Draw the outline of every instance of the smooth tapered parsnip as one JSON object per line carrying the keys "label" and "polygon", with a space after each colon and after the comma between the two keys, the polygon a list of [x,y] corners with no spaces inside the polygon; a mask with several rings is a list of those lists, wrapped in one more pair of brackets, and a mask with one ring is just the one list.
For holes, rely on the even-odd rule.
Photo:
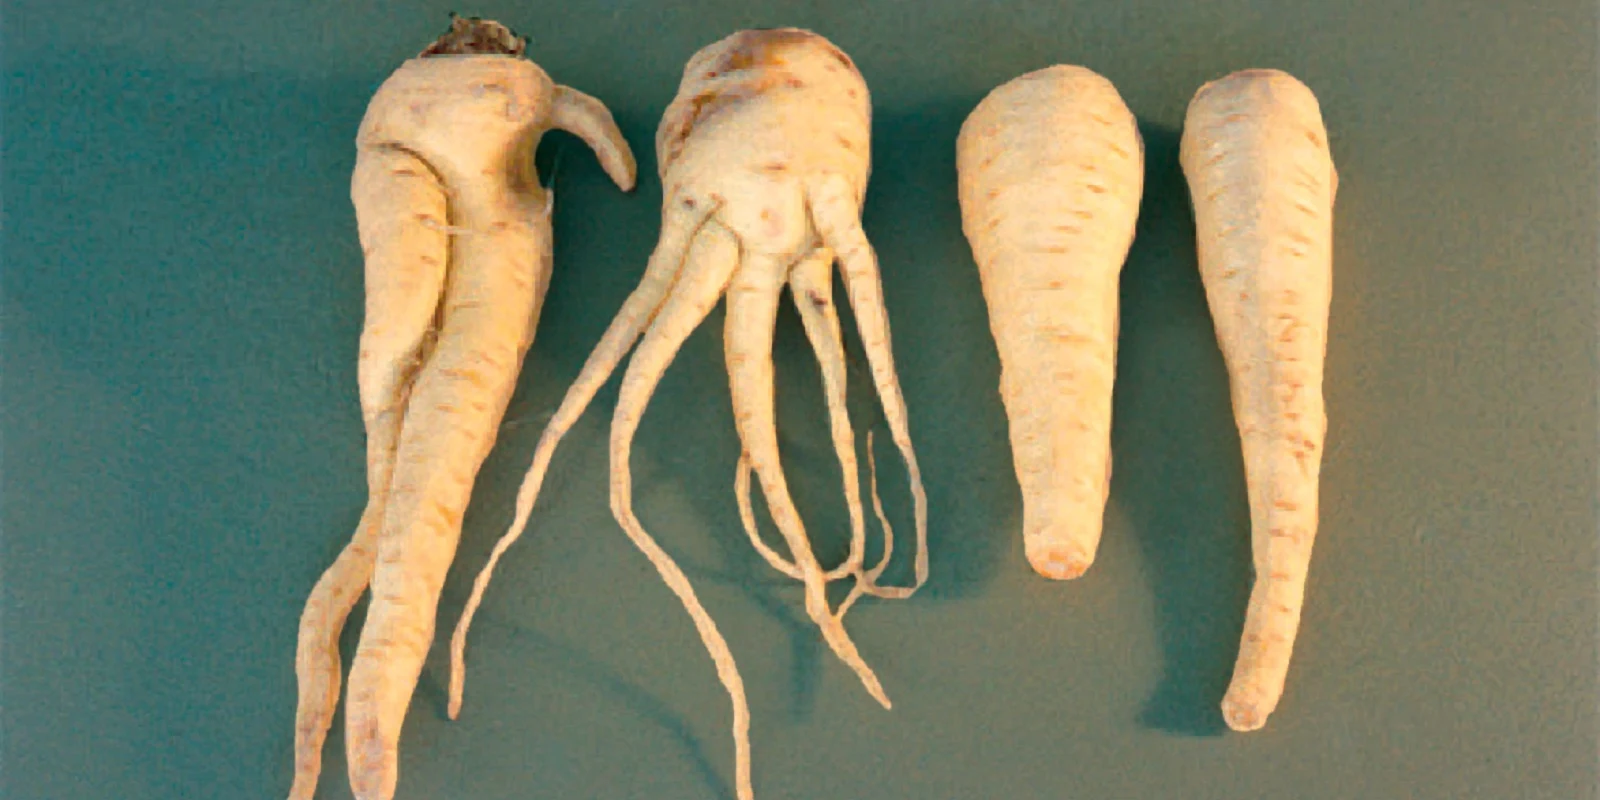
{"label": "smooth tapered parsnip", "polygon": [[1243,449],[1251,515],[1254,580],[1233,677],[1222,704],[1223,717],[1233,730],[1260,729],[1281,697],[1300,619],[1313,542],[1318,527],[1319,479],[1326,427],[1322,387],[1331,290],[1332,221],[1337,179],[1318,102],[1306,85],[1282,71],[1254,69],[1236,72],[1202,87],[1190,103],[1180,146],[1180,161],[1190,187],[1196,222],[1199,266],[1231,384],[1232,404]]}
{"label": "smooth tapered parsnip", "polygon": [[1060,65],[1025,74],[996,88],[968,115],[957,140],[957,161],[963,229],[975,257],[1002,368],[1000,390],[1008,418],[1014,465],[1023,496],[1025,554],[1033,570],[1050,579],[1076,579],[1093,563],[1101,533],[1112,467],[1110,434],[1119,319],[1119,275],[1133,239],[1143,185],[1143,144],[1134,118],[1109,80],[1083,67]]}
{"label": "smooth tapered parsnip", "polygon": [[354,537],[314,587],[302,615],[296,662],[299,684],[292,800],[313,797],[325,738],[338,699],[340,678],[338,642],[346,618],[370,581],[373,596],[349,678],[346,714],[350,780],[359,800],[388,800],[395,790],[400,727],[433,636],[435,611],[477,471],[492,445],[534,332],[551,273],[550,193],[539,184],[532,157],[542,133],[553,127],[571,131],[594,147],[608,173],[625,191],[635,184],[635,160],[608,113],[595,99],[553,83],[539,67],[522,57],[524,42],[496,23],[457,17],[446,35],[395,71],[373,96],[358,133],[358,152],[351,190],[364,257],[367,298],[357,374],[368,443],[369,500]]}
{"label": "smooth tapered parsnip", "polygon": [[555,447],[635,342],[639,343],[624,373],[611,427],[611,507],[618,521],[688,610],[732,700],[738,798],[752,798],[748,733],[749,715],[743,685],[730,650],[680,569],[646,532],[633,510],[629,463],[632,441],[649,398],[679,347],[726,294],[725,351],[736,425],[746,461],[754,470],[805,590],[805,608],[836,655],[855,671],[871,695],[887,708],[889,701],[824,594],[828,575],[817,562],[780,467],[775,425],[772,345],[779,300],[786,285],[803,316],[829,384],[829,405],[847,483],[854,479],[854,455],[842,402],[843,357],[828,279],[831,262],[839,262],[888,426],[910,475],[918,546],[913,586],[877,587],[876,574],[853,567],[859,593],[904,596],[927,580],[926,503],[894,365],[877,261],[858,220],[869,172],[870,104],[867,88],[851,59],[823,37],[801,29],[738,31],[693,55],[657,133],[656,150],[664,188],[662,233],[638,287],[624,304],[542,435],[519,497],[514,521],[479,577],[453,641],[451,709],[460,704],[463,636],[496,562],[525,528]]}

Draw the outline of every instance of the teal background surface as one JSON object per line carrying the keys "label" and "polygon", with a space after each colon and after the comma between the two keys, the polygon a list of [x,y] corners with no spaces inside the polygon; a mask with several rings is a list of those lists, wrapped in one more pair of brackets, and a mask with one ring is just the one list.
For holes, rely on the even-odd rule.
{"label": "teal background surface", "polygon": [[[720,311],[687,343],[646,415],[634,455],[637,511],[686,570],[738,656],[752,704],[758,798],[1587,798],[1597,796],[1596,591],[1596,14],[1587,2],[851,2],[493,2],[454,10],[497,18],[531,37],[530,55],[557,79],[606,101],[640,158],[641,184],[621,195],[574,138],[551,133],[539,161],[557,187],[555,281],[499,445],[483,468],[439,614],[442,646],[509,507],[541,427],[640,272],[658,231],[653,131],[691,52],[740,27],[798,25],[821,31],[854,57],[874,94],[874,172],[863,222],[881,257],[899,367],[931,501],[932,581],[909,602],[866,602],[850,614],[851,631],[897,705],[882,712],[819,642],[794,585],[770,572],[742,538],[730,488],[737,451],[720,348]],[[283,798],[290,783],[296,621],[308,589],[352,531],[364,501],[363,438],[355,388],[363,277],[349,192],[354,130],[377,83],[442,30],[451,6],[439,3],[27,2],[4,6],[3,493],[0,794],[10,799]],[[607,510],[605,443],[614,379],[558,452],[530,533],[508,556],[474,627],[466,708],[457,723],[443,716],[444,647],[435,646],[404,727],[399,798],[731,798],[728,702],[686,616]],[[1026,569],[992,341],[957,206],[953,146],[960,121],[992,86],[1057,61],[1085,65],[1111,78],[1138,117],[1149,148],[1145,201],[1122,283],[1123,321],[1115,406],[1115,476],[1099,560],[1081,581],[1050,584]],[[1202,83],[1237,68],[1290,70],[1319,94],[1339,172],[1322,519],[1304,621],[1284,701],[1263,732],[1226,733],[1217,708],[1231,668],[1250,578],[1245,487],[1223,370],[1195,266],[1192,217],[1175,153],[1185,103]],[[780,436],[800,506],[826,555],[837,558],[845,525],[814,362],[792,311],[779,318]],[[341,735],[329,741],[320,798],[348,798]],[[880,442],[890,514],[910,524],[902,473]],[[885,431],[857,370],[855,418]]]}

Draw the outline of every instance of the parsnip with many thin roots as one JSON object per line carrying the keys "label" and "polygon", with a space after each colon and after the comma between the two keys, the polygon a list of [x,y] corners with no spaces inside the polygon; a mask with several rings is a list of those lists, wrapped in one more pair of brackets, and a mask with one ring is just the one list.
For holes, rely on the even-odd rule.
{"label": "parsnip with many thin roots", "polygon": [[625,191],[635,184],[634,158],[607,111],[595,99],[554,83],[522,54],[524,43],[494,22],[456,18],[449,33],[391,75],[372,99],[360,128],[352,194],[366,266],[367,303],[359,360],[360,397],[368,436],[369,500],[353,539],[316,584],[302,614],[297,656],[299,691],[292,800],[312,798],[320,769],[320,754],[339,695],[340,669],[338,642],[346,618],[370,581],[373,595],[349,678],[346,718],[350,780],[357,799],[388,800],[395,790],[400,729],[434,631],[434,614],[477,471],[491,447],[533,336],[550,274],[550,193],[541,187],[531,159],[541,135],[552,126],[573,132],[594,147],[608,173]]}
{"label": "parsnip with many thin roots", "polygon": [[1111,475],[1110,431],[1119,321],[1119,276],[1134,236],[1143,185],[1143,144],[1134,118],[1109,80],[1083,67],[1060,65],[1025,74],[993,90],[966,119],[956,144],[963,229],[974,254],[1001,363],[1001,394],[1008,417],[1014,464],[1023,495],[1025,557],[1037,573],[1056,580],[1078,578],[1095,559]]}
{"label": "parsnip with many thin roots", "polygon": [[897,589],[876,586],[876,576],[851,567],[861,592],[909,593],[926,580],[926,502],[908,431],[906,410],[895,373],[876,257],[858,222],[869,170],[870,104],[866,86],[851,60],[823,37],[795,28],[738,32],[694,54],[657,133],[656,148],[664,187],[662,232],[640,284],[614,319],[542,436],[518,499],[515,520],[479,577],[453,642],[452,714],[460,702],[464,634],[496,561],[520,534],[527,522],[555,447],[635,341],[643,337],[625,371],[611,427],[611,506],[618,521],[688,609],[732,699],[738,797],[751,798],[747,703],[732,653],[681,571],[645,531],[633,510],[629,462],[632,440],[647,402],[676,351],[722,297],[727,295],[726,358],[738,435],[805,588],[805,608],[833,650],[886,708],[890,704],[876,676],[864,662],[825,595],[827,574],[817,562],[780,467],[774,416],[772,342],[780,295],[787,284],[799,306],[826,376],[835,437],[847,484],[854,478],[848,426],[838,396],[843,378],[842,349],[834,320],[828,266],[838,259],[891,435],[905,461],[912,484],[918,546],[914,585]]}
{"label": "parsnip with many thin roots", "polygon": [[1236,666],[1221,708],[1228,726],[1238,731],[1261,728],[1281,697],[1300,618],[1312,547],[1318,524],[1319,479],[1326,425],[1322,388],[1331,288],[1332,219],[1337,179],[1318,102],[1310,90],[1295,78],[1278,70],[1243,70],[1203,86],[1189,104],[1179,157],[1190,187],[1196,220],[1199,266],[1231,384],[1232,404],[1243,447],[1251,517],[1255,577]]}

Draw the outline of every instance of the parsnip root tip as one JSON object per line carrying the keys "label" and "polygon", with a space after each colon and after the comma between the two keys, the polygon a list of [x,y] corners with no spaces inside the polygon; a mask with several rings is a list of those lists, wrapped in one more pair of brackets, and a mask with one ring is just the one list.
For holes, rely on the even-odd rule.
{"label": "parsnip root tip", "polygon": [[1071,580],[1082,576],[1093,563],[1093,555],[1084,553],[1082,549],[1064,541],[1061,536],[1041,535],[1025,538],[1025,554],[1031,566],[1040,575],[1051,580]]}
{"label": "parsnip root tip", "polygon": [[1249,732],[1263,728],[1271,709],[1263,710],[1259,704],[1256,691],[1247,690],[1233,692],[1226,696],[1222,704],[1224,720],[1230,729],[1240,732]]}
{"label": "parsnip root tip", "polygon": [[868,693],[884,710],[892,710],[892,703],[888,697],[879,680],[869,672],[869,676],[863,682]]}

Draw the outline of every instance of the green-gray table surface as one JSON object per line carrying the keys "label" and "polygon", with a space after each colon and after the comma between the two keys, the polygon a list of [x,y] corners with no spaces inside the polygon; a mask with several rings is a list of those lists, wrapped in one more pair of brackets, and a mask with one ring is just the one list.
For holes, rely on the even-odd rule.
{"label": "green-gray table surface", "polygon": [[[638,513],[686,570],[738,656],[752,708],[758,798],[1588,798],[1596,795],[1596,17],[1592,2],[864,2],[540,3],[26,2],[5,7],[4,197],[3,795],[8,798],[281,798],[289,789],[297,618],[309,588],[352,531],[364,501],[364,440],[355,387],[364,282],[349,193],[354,130],[377,83],[442,29],[451,9],[500,19],[531,37],[530,55],[557,79],[607,102],[641,161],[639,189],[620,194],[576,139],[551,133],[538,160],[557,187],[554,285],[497,447],[484,465],[440,607],[438,635],[404,727],[399,798],[731,798],[729,703],[685,613],[608,513],[606,443],[615,378],[558,451],[529,535],[508,555],[473,631],[466,709],[458,722],[443,715],[444,644],[509,507],[538,433],[643,267],[659,228],[654,128],[692,51],[738,28],[795,25],[818,29],[854,57],[874,94],[874,170],[863,222],[880,255],[898,365],[930,499],[931,581],[909,602],[864,601],[849,627],[896,704],[880,710],[805,620],[798,587],[770,570],[743,539],[731,490],[736,454],[717,312],[678,354],[645,418],[633,456]],[[1026,568],[994,348],[957,204],[953,143],[961,121],[988,89],[1026,71],[1066,61],[1110,77],[1139,119],[1148,148],[1145,200],[1123,279],[1112,488],[1099,560],[1082,580],[1048,583]],[[1287,695],[1264,731],[1232,734],[1219,721],[1250,578],[1245,488],[1224,371],[1195,264],[1192,211],[1175,156],[1184,107],[1199,84],[1237,68],[1288,69],[1319,95],[1339,173],[1321,529]],[[793,311],[783,312],[777,339],[782,447],[799,502],[826,558],[839,556],[846,524],[814,360]],[[904,473],[880,438],[887,506],[909,542]],[[350,796],[338,728],[328,744],[320,798]],[[886,430],[858,373],[852,402],[859,429]]]}

